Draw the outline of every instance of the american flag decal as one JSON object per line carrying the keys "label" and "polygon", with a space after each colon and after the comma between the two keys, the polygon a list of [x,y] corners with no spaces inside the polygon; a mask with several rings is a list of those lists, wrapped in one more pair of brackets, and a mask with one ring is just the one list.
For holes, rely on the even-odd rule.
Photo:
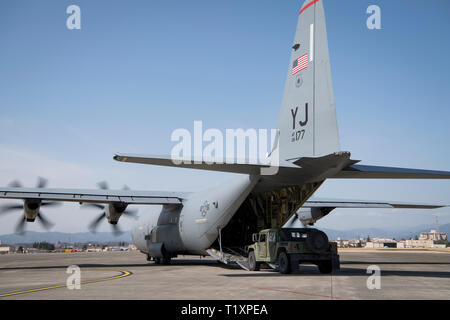
{"label": "american flag decal", "polygon": [[293,75],[304,69],[306,69],[308,65],[308,54],[306,53],[294,61],[293,64],[292,75]]}

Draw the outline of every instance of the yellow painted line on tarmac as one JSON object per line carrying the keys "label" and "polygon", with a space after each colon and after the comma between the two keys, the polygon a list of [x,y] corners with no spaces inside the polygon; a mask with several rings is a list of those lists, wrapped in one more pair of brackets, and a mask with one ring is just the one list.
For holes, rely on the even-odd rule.
{"label": "yellow painted line on tarmac", "polygon": [[[120,272],[120,274],[116,276],[109,277],[100,279],[81,281],[80,284],[88,284],[93,283],[113,280],[126,277],[132,275],[132,272],[124,270],[101,269],[100,269],[94,269],[96,270],[100,270],[113,271]],[[68,287],[67,286],[66,284],[62,285],[59,285],[51,286],[40,288],[25,290],[6,293],[0,293],[0,298],[2,297],[6,297],[15,295],[24,294],[42,291],[60,288],[64,287]]]}

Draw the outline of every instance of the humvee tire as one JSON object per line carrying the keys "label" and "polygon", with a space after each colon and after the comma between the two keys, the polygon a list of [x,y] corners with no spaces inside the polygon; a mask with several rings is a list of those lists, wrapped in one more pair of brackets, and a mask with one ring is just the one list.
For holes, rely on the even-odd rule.
{"label": "humvee tire", "polygon": [[332,261],[330,260],[326,261],[320,261],[318,264],[318,266],[320,273],[324,274],[328,274],[332,272],[333,268],[332,267]]}
{"label": "humvee tire", "polygon": [[260,269],[260,263],[256,261],[256,259],[254,251],[250,251],[248,258],[249,270],[252,271],[259,271]]}
{"label": "humvee tire", "polygon": [[169,256],[164,256],[162,259],[162,264],[165,265],[170,265],[171,263],[171,257]]}
{"label": "humvee tire", "polygon": [[280,273],[284,274],[288,274],[291,273],[291,268],[289,256],[284,251],[279,254],[278,262],[279,268]]}

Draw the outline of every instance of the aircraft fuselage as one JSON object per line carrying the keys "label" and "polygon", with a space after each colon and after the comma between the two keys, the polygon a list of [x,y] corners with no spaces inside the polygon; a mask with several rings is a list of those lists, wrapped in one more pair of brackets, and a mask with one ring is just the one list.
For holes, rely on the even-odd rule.
{"label": "aircraft fuselage", "polygon": [[179,253],[204,254],[218,238],[219,230],[224,228],[253,189],[258,181],[257,177],[246,175],[241,175],[230,182],[204,192],[198,192],[183,201],[183,205],[165,205],[159,215],[152,216],[143,224],[137,226],[131,233],[133,241],[140,251],[154,257],[161,257],[165,254],[175,255]]}

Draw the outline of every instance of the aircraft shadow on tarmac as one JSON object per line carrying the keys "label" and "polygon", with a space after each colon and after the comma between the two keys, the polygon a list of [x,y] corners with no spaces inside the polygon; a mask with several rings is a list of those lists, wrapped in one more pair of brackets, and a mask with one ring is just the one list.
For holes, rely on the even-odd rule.
{"label": "aircraft shadow on tarmac", "polygon": [[[149,262],[134,264],[77,264],[81,268],[137,268],[147,268],[150,272],[153,268],[185,266],[202,266],[220,268],[226,270],[239,270],[243,273],[219,274],[219,276],[232,277],[285,277],[320,276],[318,277],[329,276],[331,274],[321,274],[315,266],[311,265],[300,265],[299,271],[289,274],[281,274],[277,271],[272,269],[266,269],[262,268],[259,272],[246,271],[235,265],[228,265],[212,260],[199,260],[177,259],[172,261],[171,265],[159,265]],[[448,265],[448,262],[383,262],[376,261],[372,262],[355,261],[341,262],[341,270],[335,271],[331,275],[336,277],[343,276],[367,276],[367,267],[346,267],[345,265],[415,265]],[[381,267],[381,275],[386,276],[425,277],[444,278],[450,278],[450,271],[433,271],[411,270],[384,270]],[[38,266],[8,267],[0,268],[0,271],[9,270],[29,270],[52,269],[66,269],[67,265],[55,265],[51,266]]]}
{"label": "aircraft shadow on tarmac", "polygon": [[[222,264],[217,261],[213,260],[186,260],[178,259],[172,261],[171,265],[158,265],[151,262],[147,262],[136,264],[115,264],[117,263],[109,264],[75,264],[81,268],[119,268],[142,267],[146,268],[159,267],[183,266],[199,266],[218,267],[228,269],[242,269],[237,266]],[[53,269],[66,269],[69,265],[54,265],[50,266],[34,266],[12,267],[0,267],[0,271],[9,270],[30,270]]]}
{"label": "aircraft shadow on tarmac", "polygon": [[[292,277],[315,276],[323,277],[325,276],[329,277],[330,276],[336,277],[343,276],[368,276],[367,270],[365,267],[359,268],[353,268],[341,267],[340,271],[335,271],[331,274],[321,274],[315,266],[304,266],[300,265],[299,271],[289,274],[281,274],[275,270],[262,270],[259,272],[251,272],[236,274],[222,274],[222,276],[231,277],[283,277],[288,276]],[[381,267],[381,276],[393,276],[416,277],[448,278],[450,278],[450,272],[442,271],[431,271],[409,270],[384,270]]]}
{"label": "aircraft shadow on tarmac", "polygon": [[390,261],[375,261],[371,262],[365,261],[344,261],[346,262],[341,262],[341,264],[354,264],[359,265],[372,264],[381,265],[385,264],[400,265],[450,265],[450,262],[413,262],[409,261],[403,262],[405,261],[400,262]]}

